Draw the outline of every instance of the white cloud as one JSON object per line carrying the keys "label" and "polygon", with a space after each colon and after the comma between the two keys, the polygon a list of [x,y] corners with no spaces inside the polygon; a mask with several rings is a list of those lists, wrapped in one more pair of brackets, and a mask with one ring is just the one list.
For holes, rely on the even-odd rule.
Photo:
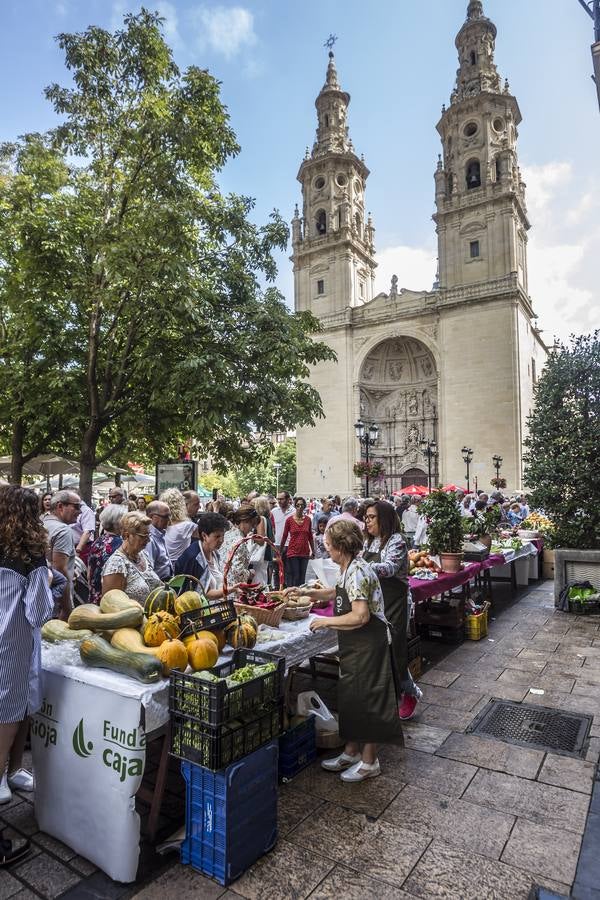
{"label": "white cloud", "polygon": [[392,275],[398,275],[398,289],[405,288],[416,291],[431,290],[435,278],[437,255],[434,246],[416,248],[402,245],[385,248],[376,254],[378,265],[376,272],[375,295],[382,292],[389,293]]}
{"label": "white cloud", "polygon": [[65,17],[67,13],[67,6],[66,2],[62,2],[62,0],[57,0],[59,1],[55,3],[54,8],[56,14],[61,17]]}
{"label": "white cloud", "polygon": [[178,18],[176,9],[173,3],[168,0],[160,0],[151,4],[149,8],[156,9],[164,21],[162,26],[165,39],[172,47],[180,45],[182,43],[178,28]]}
{"label": "white cloud", "polygon": [[570,182],[573,172],[571,162],[552,162],[545,165],[526,167],[523,173],[527,188],[527,201],[530,211],[541,211],[548,205],[560,188],[564,187]]}
{"label": "white cloud", "polygon": [[257,40],[254,30],[254,17],[250,11],[240,6],[228,7],[216,6],[214,7],[202,7],[196,10],[194,16],[199,31],[198,36],[198,41],[201,46],[206,46],[230,60],[239,53],[242,49],[254,46]]}

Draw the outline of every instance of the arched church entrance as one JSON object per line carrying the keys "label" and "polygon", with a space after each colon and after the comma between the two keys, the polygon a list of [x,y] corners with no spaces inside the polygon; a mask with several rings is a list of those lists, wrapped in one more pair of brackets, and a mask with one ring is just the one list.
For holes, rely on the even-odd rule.
{"label": "arched church entrance", "polygon": [[[369,353],[362,366],[359,378],[360,404],[360,417],[366,424],[376,423],[379,427],[378,443],[371,449],[371,457],[382,461],[385,469],[384,488],[387,494],[413,483],[427,484],[427,457],[420,446],[423,440],[438,441],[438,397],[437,368],[432,354],[426,346],[414,338],[398,337],[382,341]],[[437,481],[437,457],[432,464],[433,483]]]}

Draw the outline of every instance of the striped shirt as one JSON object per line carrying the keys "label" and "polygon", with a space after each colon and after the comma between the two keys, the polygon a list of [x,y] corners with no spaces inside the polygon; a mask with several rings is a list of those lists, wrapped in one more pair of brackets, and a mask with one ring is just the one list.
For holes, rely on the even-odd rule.
{"label": "striped shirt", "polygon": [[19,722],[40,708],[42,700],[41,681],[41,626],[52,616],[53,602],[49,584],[47,564],[45,558],[41,558],[28,565],[16,560],[10,560],[0,556],[0,724]]}

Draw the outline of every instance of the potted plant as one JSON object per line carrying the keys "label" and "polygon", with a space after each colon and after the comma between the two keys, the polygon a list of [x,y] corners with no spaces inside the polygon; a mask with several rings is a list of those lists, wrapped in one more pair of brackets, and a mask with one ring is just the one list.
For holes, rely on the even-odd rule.
{"label": "potted plant", "polygon": [[442,569],[446,572],[456,572],[460,571],[463,556],[463,532],[462,517],[456,501],[455,493],[447,493],[439,489],[431,492],[420,504],[420,512],[425,516],[427,523],[428,544],[432,553],[439,555]]}
{"label": "potted plant", "polygon": [[488,534],[486,524],[482,515],[478,514],[477,515],[466,517],[462,517],[462,524],[464,537],[473,539],[483,544],[489,550],[491,547],[491,535]]}

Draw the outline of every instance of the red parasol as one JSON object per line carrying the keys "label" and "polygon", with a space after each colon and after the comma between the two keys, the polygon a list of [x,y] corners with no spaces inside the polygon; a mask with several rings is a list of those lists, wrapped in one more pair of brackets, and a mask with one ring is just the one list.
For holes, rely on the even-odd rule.
{"label": "red parasol", "polygon": [[393,492],[395,496],[400,496],[404,495],[411,496],[426,496],[429,492],[428,487],[413,484]]}
{"label": "red parasol", "polygon": [[445,492],[455,492],[459,491],[465,494],[468,494],[466,488],[460,487],[453,484],[448,484],[441,489]]}

